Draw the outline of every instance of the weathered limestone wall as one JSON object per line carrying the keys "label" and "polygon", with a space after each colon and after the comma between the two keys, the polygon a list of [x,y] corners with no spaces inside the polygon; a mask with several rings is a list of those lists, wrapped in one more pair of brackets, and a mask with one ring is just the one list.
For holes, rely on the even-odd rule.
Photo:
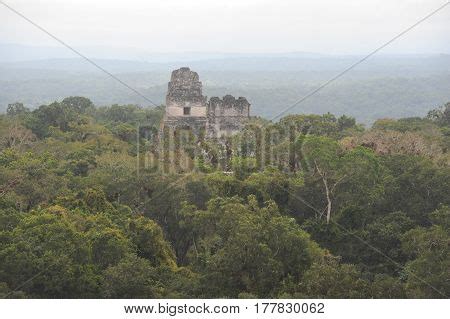
{"label": "weathered limestone wall", "polygon": [[217,97],[212,97],[209,102],[208,109],[208,115],[213,115],[217,117],[231,116],[232,117],[249,117],[249,109],[250,105],[247,100],[243,97],[236,98],[230,95],[226,95],[221,99]]}
{"label": "weathered limestone wall", "polygon": [[[198,108],[204,108],[204,112],[203,116],[206,116],[206,96],[202,96],[202,84],[199,80],[199,77],[197,73],[192,71],[188,68],[184,67],[172,72],[171,80],[168,84],[168,92],[166,98],[166,106],[168,111],[168,115],[172,116],[171,110],[174,112],[173,116],[183,115],[183,107],[190,107],[195,110],[193,116],[197,116],[203,112]],[[176,110],[178,107],[180,110]],[[181,110],[181,114],[178,112]]]}
{"label": "weathered limestone wall", "polygon": [[[166,111],[163,125],[171,128],[186,127],[196,131],[206,127],[207,97],[202,95],[202,84],[197,73],[192,71],[188,68],[184,67],[173,71],[171,75],[171,79],[168,85],[168,91],[166,97]],[[184,113],[185,108],[189,108],[189,114]]]}
{"label": "weathered limestone wall", "polygon": [[248,120],[249,116],[250,105],[247,100],[243,97],[236,98],[230,95],[226,95],[221,99],[217,97],[213,97],[209,100],[208,107],[208,134],[211,136],[217,136],[229,134],[232,134],[241,128],[246,120]]}
{"label": "weathered limestone wall", "polygon": [[[173,106],[169,107],[166,107],[166,112],[168,116],[173,117],[186,117],[183,113],[183,107]],[[198,117],[206,117],[207,115],[207,108],[205,107],[199,106],[201,107],[191,107],[190,114],[191,116]],[[185,106],[189,106],[188,104]]]}
{"label": "weathered limestone wall", "polygon": [[243,124],[249,117],[250,103],[243,97],[236,98],[230,95],[226,95],[221,99],[217,97],[212,98],[207,103],[207,97],[202,95],[202,84],[199,80],[198,74],[186,67],[172,71],[171,79],[168,85],[168,90],[166,98],[166,113],[164,118],[163,125],[172,128],[182,127],[191,129],[197,132],[205,128],[210,137],[228,134],[232,134],[242,128]]}

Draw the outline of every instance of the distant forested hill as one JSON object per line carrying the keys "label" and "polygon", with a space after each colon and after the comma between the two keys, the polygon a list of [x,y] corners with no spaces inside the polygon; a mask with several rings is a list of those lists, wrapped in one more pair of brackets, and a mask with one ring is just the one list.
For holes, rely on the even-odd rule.
{"label": "distant forested hill", "polygon": [[[94,61],[145,95],[156,104],[163,103],[171,70],[181,66],[189,66],[199,73],[205,92],[209,96],[221,96],[228,93],[238,96],[246,96],[252,104],[252,114],[272,118],[306,94],[359,59],[359,56],[330,56],[299,54],[285,55],[248,57],[238,56],[219,58],[215,57],[180,61],[182,57],[174,57],[172,62],[152,62],[150,56],[148,61],[116,60],[98,59]],[[306,101],[291,110],[292,113],[312,113],[321,114],[329,112],[354,116],[358,121],[368,124],[378,118],[391,117],[423,116],[431,107],[445,103],[450,97],[450,56],[446,55],[428,56],[379,56],[366,61]],[[33,108],[74,94],[89,97],[96,105],[125,104],[132,103],[146,106],[151,104],[83,60],[74,58],[0,63],[0,110],[4,111],[8,104],[19,101]]]}

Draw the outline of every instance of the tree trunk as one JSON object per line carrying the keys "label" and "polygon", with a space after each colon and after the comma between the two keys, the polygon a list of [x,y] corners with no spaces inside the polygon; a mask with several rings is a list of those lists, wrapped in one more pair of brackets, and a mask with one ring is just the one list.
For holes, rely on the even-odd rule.
{"label": "tree trunk", "polygon": [[327,223],[328,224],[330,220],[331,216],[332,203],[330,190],[329,188],[327,179],[325,175],[320,169],[316,162],[315,163],[315,164],[317,171],[321,177],[325,188],[326,193],[327,207],[326,209],[327,213],[326,217]]}
{"label": "tree trunk", "polygon": [[327,225],[329,222],[331,217],[331,213],[332,203],[330,196],[330,192],[328,186],[327,180],[323,177],[322,177],[326,192],[327,206],[327,217],[326,215]]}

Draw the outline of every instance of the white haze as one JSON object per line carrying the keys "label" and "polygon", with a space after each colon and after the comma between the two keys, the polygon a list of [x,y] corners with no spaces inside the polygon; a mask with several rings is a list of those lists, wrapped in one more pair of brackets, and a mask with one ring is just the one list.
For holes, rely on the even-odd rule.
{"label": "white haze", "polygon": [[[345,1],[327,0],[229,0],[223,1],[201,0],[130,0],[126,1],[98,0],[2,0],[59,38],[76,48],[95,48],[104,56],[119,57],[114,52],[135,52],[137,60],[147,53],[207,52],[255,54],[285,52],[308,52],[342,54],[367,54],[447,1],[443,0],[349,0]],[[388,47],[382,53],[424,54],[450,52],[450,5]],[[38,46],[61,46],[47,35],[0,4],[0,42]]]}

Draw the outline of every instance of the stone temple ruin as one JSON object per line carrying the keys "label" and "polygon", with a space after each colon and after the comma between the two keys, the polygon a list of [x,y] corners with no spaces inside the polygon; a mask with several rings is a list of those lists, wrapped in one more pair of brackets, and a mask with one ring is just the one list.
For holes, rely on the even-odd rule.
{"label": "stone temple ruin", "polygon": [[188,129],[198,133],[204,130],[207,137],[211,138],[232,134],[240,130],[249,118],[250,105],[246,98],[242,97],[236,98],[230,95],[226,95],[221,99],[217,97],[212,97],[208,102],[206,96],[202,96],[202,84],[199,80],[198,74],[186,67],[181,68],[173,71],[168,86],[168,90],[166,98],[166,112],[163,121],[163,127],[167,127],[173,129]]}

